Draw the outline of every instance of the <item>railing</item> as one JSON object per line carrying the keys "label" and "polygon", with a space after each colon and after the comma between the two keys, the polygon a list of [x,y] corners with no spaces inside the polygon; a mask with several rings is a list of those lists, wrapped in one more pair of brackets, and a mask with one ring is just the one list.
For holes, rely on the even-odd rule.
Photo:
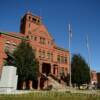
{"label": "railing", "polygon": [[60,83],[60,79],[57,78],[57,77],[50,73],[49,76],[53,78],[53,79],[59,83]]}
{"label": "railing", "polygon": [[41,73],[39,74],[46,79],[47,81],[48,79],[48,78],[45,74]]}

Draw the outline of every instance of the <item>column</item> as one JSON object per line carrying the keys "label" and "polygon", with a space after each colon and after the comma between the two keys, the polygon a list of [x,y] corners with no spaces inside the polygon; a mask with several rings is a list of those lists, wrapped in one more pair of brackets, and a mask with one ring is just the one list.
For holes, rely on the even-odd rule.
{"label": "column", "polygon": [[40,81],[42,70],[42,64],[43,63],[39,62],[39,70],[38,83],[38,90],[40,90]]}
{"label": "column", "polygon": [[60,69],[61,71],[59,64],[57,67],[58,71],[57,72],[57,76],[60,80]]}
{"label": "column", "polygon": [[51,74],[53,74],[53,67],[54,67],[52,63],[51,65]]}

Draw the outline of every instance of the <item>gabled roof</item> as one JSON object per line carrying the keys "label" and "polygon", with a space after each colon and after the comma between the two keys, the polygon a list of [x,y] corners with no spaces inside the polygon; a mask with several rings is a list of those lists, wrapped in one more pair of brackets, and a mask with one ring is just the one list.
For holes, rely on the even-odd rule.
{"label": "gabled roof", "polygon": [[38,32],[42,33],[42,31],[45,35],[53,40],[53,38],[51,34],[50,34],[45,26],[45,25],[42,24],[40,25],[35,29],[38,29]]}

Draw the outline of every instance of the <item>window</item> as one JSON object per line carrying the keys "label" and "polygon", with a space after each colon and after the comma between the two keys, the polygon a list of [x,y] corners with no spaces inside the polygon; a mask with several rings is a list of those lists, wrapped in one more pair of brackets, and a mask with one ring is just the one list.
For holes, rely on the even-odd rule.
{"label": "window", "polygon": [[56,68],[54,66],[53,70],[53,74],[55,74]]}
{"label": "window", "polygon": [[60,55],[57,56],[57,61],[60,62]]}
{"label": "window", "polygon": [[42,52],[42,57],[45,58],[45,51]]}
{"label": "window", "polygon": [[37,39],[36,35],[34,38],[35,42]]}
{"label": "window", "polygon": [[62,55],[61,57],[61,63],[63,63],[64,62],[63,57]]}
{"label": "window", "polygon": [[31,20],[31,17],[29,15],[29,20]]}
{"label": "window", "polygon": [[29,39],[29,36],[26,36],[27,39]]}
{"label": "window", "polygon": [[28,34],[31,34],[31,31],[28,31]]}
{"label": "window", "polygon": [[62,56],[58,55],[57,57],[57,61],[60,63],[67,63],[67,57]]}
{"label": "window", "polygon": [[10,41],[6,41],[6,44],[10,44]]}
{"label": "window", "polygon": [[45,38],[43,38],[43,44],[45,44]]}
{"label": "window", "polygon": [[36,19],[34,18],[32,18],[32,21],[36,22]]}
{"label": "window", "polygon": [[5,44],[5,49],[4,47],[5,52],[8,52],[10,49],[10,45],[9,44]]}
{"label": "window", "polygon": [[30,22],[29,24],[29,29],[30,27]]}
{"label": "window", "polygon": [[50,59],[50,52],[48,52],[47,55],[47,59]]}
{"label": "window", "polygon": [[16,46],[16,43],[12,43],[13,46]]}
{"label": "window", "polygon": [[40,20],[37,21],[40,22]]}
{"label": "window", "polygon": [[64,67],[62,67],[60,73],[61,76],[64,76]]}
{"label": "window", "polygon": [[67,63],[67,57],[65,57],[65,63]]}
{"label": "window", "polygon": [[40,42],[41,44],[45,44],[46,40],[45,42],[45,38],[41,37],[40,38]]}
{"label": "window", "polygon": [[7,52],[10,51],[11,47],[11,45],[12,45],[10,41],[6,41],[4,49],[6,53]]}
{"label": "window", "polygon": [[33,36],[31,36],[31,39],[33,39]]}
{"label": "window", "polygon": [[39,50],[39,57],[41,57],[41,50]]}
{"label": "window", "polygon": [[64,67],[61,68],[62,74],[64,71]]}
{"label": "window", "polygon": [[43,50],[39,50],[39,57],[44,58],[45,58],[45,51]]}
{"label": "window", "polygon": [[51,53],[51,59],[53,62],[53,53]]}
{"label": "window", "polygon": [[51,45],[51,42],[49,40],[48,42],[48,47],[52,46]]}

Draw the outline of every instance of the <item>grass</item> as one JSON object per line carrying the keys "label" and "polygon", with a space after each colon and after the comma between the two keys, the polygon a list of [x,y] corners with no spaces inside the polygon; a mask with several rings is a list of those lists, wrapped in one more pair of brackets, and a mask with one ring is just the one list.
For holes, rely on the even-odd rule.
{"label": "grass", "polygon": [[0,95],[0,100],[100,100],[100,96],[89,94],[77,94],[79,93],[75,94],[70,93],[58,92],[33,92],[28,94],[24,94],[14,95],[16,94],[10,95]]}

